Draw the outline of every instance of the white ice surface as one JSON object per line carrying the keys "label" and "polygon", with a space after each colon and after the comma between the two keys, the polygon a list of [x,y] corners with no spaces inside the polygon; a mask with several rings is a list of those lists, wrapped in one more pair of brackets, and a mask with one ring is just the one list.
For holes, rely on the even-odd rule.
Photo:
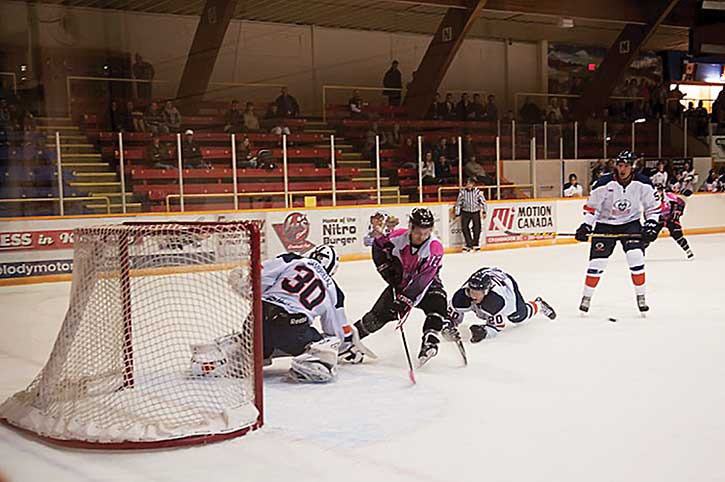
{"label": "white ice surface", "polygon": [[[625,260],[618,248],[595,296],[590,316],[581,319],[577,310],[586,263],[586,247],[581,245],[450,255],[444,259],[443,280],[450,294],[477,267],[494,264],[514,274],[526,298],[542,295],[560,312],[555,322],[539,317],[478,345],[467,345],[471,365],[463,369],[453,344],[443,344],[440,355],[418,372],[418,386],[409,386],[399,335],[389,326],[365,341],[380,357],[376,363],[340,368],[338,382],[324,386],[294,385],[281,381],[286,365],[282,360],[266,370],[266,427],[250,436],[204,447],[141,453],[91,453],[50,448],[0,426],[0,469],[13,481],[84,481],[88,480],[147,481],[336,481],[454,481],[591,482],[608,481],[725,481],[725,315],[723,288],[725,269],[725,235],[695,236],[689,239],[698,258],[689,263],[672,239],[660,239],[647,253],[648,298],[652,309],[645,320],[637,312]],[[0,288],[0,395],[1,399],[26,386],[45,362],[65,311],[70,284],[54,284]],[[336,278],[346,294],[348,317],[354,321],[371,306],[383,286],[370,262],[343,263]],[[412,351],[418,351],[422,314],[415,312],[405,326]]]}

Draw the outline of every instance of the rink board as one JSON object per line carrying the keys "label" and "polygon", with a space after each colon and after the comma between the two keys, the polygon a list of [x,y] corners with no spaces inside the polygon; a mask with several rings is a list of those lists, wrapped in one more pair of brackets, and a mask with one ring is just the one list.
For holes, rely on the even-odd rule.
{"label": "rink board", "polygon": [[[130,221],[193,221],[246,220],[258,223],[262,234],[262,255],[264,259],[289,251],[303,253],[320,244],[330,244],[336,247],[343,260],[369,258],[370,250],[363,241],[370,230],[370,216],[381,211],[398,219],[397,227],[405,227],[408,213],[416,205],[368,205],[353,207],[212,212],[156,215],[152,214],[137,215],[18,218],[0,220],[0,285],[62,280],[68,280],[72,269],[73,245],[73,228],[104,224],[118,224]],[[493,248],[502,248],[519,245],[524,242],[554,239],[554,233],[572,233],[581,222],[584,199],[550,199],[490,202],[487,217],[482,224],[481,244]],[[695,233],[725,232],[725,194],[697,194],[689,198],[683,224],[687,232]],[[448,251],[460,249],[463,243],[459,219],[455,217],[453,205],[449,203],[428,203],[436,219],[435,233]]]}

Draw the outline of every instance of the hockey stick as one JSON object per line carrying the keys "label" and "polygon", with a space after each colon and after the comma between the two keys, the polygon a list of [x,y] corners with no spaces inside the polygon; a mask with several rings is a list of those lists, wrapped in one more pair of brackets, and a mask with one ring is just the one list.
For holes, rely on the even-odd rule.
{"label": "hockey stick", "polygon": [[[411,310],[409,310],[402,319],[400,313],[396,312],[398,320],[398,322],[395,328],[400,330],[402,342],[403,344],[405,353],[409,368],[409,378],[412,384],[416,384],[415,373],[406,338],[403,325],[407,319],[409,314]],[[393,286],[392,291],[394,301],[396,297],[396,291]]]}
{"label": "hockey stick", "polygon": [[[587,236],[590,238],[598,238],[621,239],[639,239],[642,237],[640,233],[592,233]],[[551,232],[529,233],[518,233],[505,230],[504,233],[513,236],[544,236],[567,237],[575,237],[577,233],[561,233]]]}

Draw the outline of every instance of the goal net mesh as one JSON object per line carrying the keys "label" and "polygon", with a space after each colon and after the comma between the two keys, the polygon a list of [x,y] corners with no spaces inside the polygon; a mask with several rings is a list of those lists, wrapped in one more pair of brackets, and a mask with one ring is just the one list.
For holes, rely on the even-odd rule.
{"label": "goal net mesh", "polygon": [[0,415],[7,423],[53,440],[117,445],[191,439],[202,441],[215,436],[237,434],[261,422],[261,365],[255,352],[256,281],[259,276],[259,235],[248,223],[191,223],[187,224],[151,224],[102,226],[75,230],[73,278],[68,311],[46,365],[28,388],[15,394],[0,407]]}

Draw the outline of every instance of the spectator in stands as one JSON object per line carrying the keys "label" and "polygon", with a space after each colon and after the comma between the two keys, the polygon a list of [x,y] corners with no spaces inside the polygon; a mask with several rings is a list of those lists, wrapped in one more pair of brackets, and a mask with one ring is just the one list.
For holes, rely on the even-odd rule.
{"label": "spectator in stands", "polygon": [[154,168],[167,169],[173,169],[174,167],[170,159],[168,146],[160,142],[160,139],[158,135],[154,135],[152,139],[152,144],[146,149],[146,160],[149,161]]}
{"label": "spectator in stands", "polygon": [[138,98],[143,99],[152,99],[152,81],[155,75],[154,67],[148,62],[144,61],[142,57],[139,53],[136,53],[135,58],[135,62],[132,67],[133,75],[135,79],[141,80],[144,82],[137,82],[136,85]]}
{"label": "spectator in stands", "polygon": [[655,118],[659,118],[663,116],[665,112],[665,107],[667,96],[667,90],[664,83],[662,82],[654,88],[650,95],[650,99],[651,109],[652,114]]}
{"label": "spectator in stands", "polygon": [[467,178],[471,178],[477,183],[483,183],[487,185],[494,185],[495,181],[487,174],[482,164],[480,164],[475,156],[471,156],[468,161],[464,166],[464,173]]}
{"label": "spectator in stands", "polygon": [[400,126],[398,123],[394,123],[391,130],[385,134],[385,143],[388,148],[396,148],[400,146],[402,142],[401,134],[400,130]]}
{"label": "spectator in stands", "polygon": [[563,197],[583,197],[583,187],[578,183],[578,179],[576,173],[571,173],[568,178],[568,182],[563,186]]}
{"label": "spectator in stands", "polygon": [[712,111],[712,122],[717,124],[717,133],[721,134],[725,133],[725,87],[720,92],[716,100],[713,104]]}
{"label": "spectator in stands", "polygon": [[442,108],[441,112],[443,116],[442,120],[456,120],[456,106],[453,99],[453,95],[451,93],[447,93]]}
{"label": "spectator in stands", "polygon": [[467,93],[463,93],[461,96],[459,101],[456,106],[456,114],[457,120],[463,121],[468,120],[468,115],[471,104]]}
{"label": "spectator in stands", "polygon": [[681,189],[680,192],[685,196],[689,196],[693,194],[697,189],[699,175],[695,171],[690,160],[686,160],[682,173],[682,176],[680,181],[681,185]]}
{"label": "spectator in stands", "polygon": [[7,99],[0,99],[0,127],[6,127],[10,125],[10,112],[8,106]]}
{"label": "spectator in stands", "polygon": [[433,147],[432,152],[433,158],[436,162],[440,156],[444,154],[444,156],[448,154],[448,139],[445,137],[441,137],[438,143]]}
{"label": "spectator in stands", "polygon": [[540,108],[532,101],[531,97],[526,97],[524,104],[521,108],[519,112],[520,117],[522,122],[528,124],[533,124],[537,123],[541,121],[542,114]]}
{"label": "spectator in stands", "polygon": [[192,129],[187,129],[184,134],[184,139],[182,143],[182,159],[184,168],[188,169],[191,168],[205,168],[207,169],[211,167],[208,163],[203,160],[202,154],[200,149],[193,138],[194,133]]}
{"label": "spectator in stands", "polygon": [[451,136],[449,139],[445,156],[450,160],[448,161],[457,162],[459,153],[458,136]]}
{"label": "spectator in stands", "polygon": [[700,191],[705,192],[717,192],[720,190],[719,181],[719,177],[715,169],[710,169],[707,177],[700,189]]}
{"label": "spectator in stands", "polygon": [[485,107],[482,102],[480,94],[476,93],[473,96],[473,100],[469,109],[467,119],[474,121],[482,121],[485,117]]}
{"label": "spectator in stands", "polygon": [[547,108],[546,118],[549,123],[554,123],[556,124],[562,122],[563,118],[559,105],[559,101],[556,97],[552,97],[549,101],[549,104]]}
{"label": "spectator in stands", "polygon": [[143,119],[143,112],[140,111],[140,109],[135,108],[133,101],[128,101],[126,104],[126,109],[124,113],[124,124],[126,131],[131,132],[145,132],[145,127]]}
{"label": "spectator in stands", "polygon": [[455,177],[452,170],[453,168],[451,162],[447,156],[441,155],[436,164],[436,175],[438,183],[443,184],[447,184],[455,182]]}
{"label": "spectator in stands", "polygon": [[664,187],[668,185],[668,173],[666,169],[666,165],[664,161],[660,160],[657,164],[656,168],[656,172],[650,176],[650,180],[655,187]]}
{"label": "spectator in stands", "polygon": [[440,120],[444,118],[443,109],[443,104],[441,101],[440,93],[436,93],[433,103],[432,103],[426,116],[427,119],[436,120]]}
{"label": "spectator in stands", "polygon": [[381,148],[385,143],[386,139],[385,135],[381,135],[377,122],[372,122],[365,134],[365,141],[362,150],[368,160],[370,161],[371,167],[375,167],[376,163],[376,137],[378,137]]}
{"label": "spectator in stands", "polygon": [[243,113],[240,108],[238,100],[232,100],[230,108],[226,112],[224,118],[225,125],[224,126],[224,131],[230,133],[238,133],[242,131],[244,126],[244,118]]}
{"label": "spectator in stands", "polygon": [[477,156],[477,150],[470,133],[465,134],[462,146],[463,159],[467,160],[471,158]]}
{"label": "spectator in stands", "polygon": [[163,114],[156,101],[152,101],[144,115],[144,124],[152,134],[169,133],[168,128],[165,124]]}
{"label": "spectator in stands", "polygon": [[356,88],[353,92],[353,95],[348,102],[350,117],[354,119],[363,119],[367,117],[363,110],[366,104],[363,100],[359,93],[359,92]]}
{"label": "spectator in stands", "polygon": [[490,94],[487,99],[487,103],[485,107],[485,119],[488,121],[497,121],[499,116],[498,115],[498,109],[495,102],[495,96],[492,94]]}
{"label": "spectator in stands", "polygon": [[708,133],[708,113],[704,106],[703,100],[699,100],[697,108],[694,111],[695,135],[699,137],[705,137]]}
{"label": "spectator in stands", "polygon": [[575,94],[581,94],[583,91],[584,82],[582,78],[580,77],[574,77],[572,80],[572,84],[571,86],[570,93]]}
{"label": "spectator in stands", "polygon": [[428,185],[437,183],[436,174],[436,164],[433,157],[433,152],[427,151],[424,156],[422,168],[422,180],[423,184]]}
{"label": "spectator in stands", "polygon": [[501,120],[504,124],[509,124],[515,119],[513,110],[509,109],[504,115]]}
{"label": "spectator in stands", "polygon": [[607,161],[604,159],[598,159],[592,169],[591,181],[592,186],[600,177],[608,172]]}
{"label": "spectator in stands", "polygon": [[246,132],[258,132],[260,129],[260,124],[259,120],[254,111],[254,104],[251,102],[247,102],[245,108],[243,115],[244,128]]}
{"label": "spectator in stands", "polygon": [[389,69],[385,74],[383,80],[383,87],[389,90],[382,91],[384,96],[388,97],[388,104],[391,106],[400,106],[402,95],[402,76],[400,70],[398,70],[399,62],[394,60]]}
{"label": "spectator in stands", "polygon": [[109,127],[112,132],[124,132],[125,130],[124,113],[120,109],[116,100],[112,100],[110,105],[109,116]]}
{"label": "spectator in stands", "polygon": [[399,160],[401,165],[406,163],[411,162],[417,159],[417,148],[414,142],[412,137],[406,137],[402,146],[398,149],[397,156]]}
{"label": "spectator in stands", "polygon": [[684,93],[680,89],[678,83],[674,90],[669,91],[667,96],[668,108],[668,113],[671,120],[676,121],[680,119],[683,109],[681,101],[684,97]]}
{"label": "spectator in stands", "polygon": [[164,122],[167,126],[170,132],[175,133],[180,132],[181,126],[182,121],[180,112],[176,107],[171,100],[166,100],[165,107],[163,113],[164,118]]}
{"label": "spectator in stands", "polygon": [[299,116],[300,112],[299,105],[295,97],[294,97],[288,93],[287,87],[282,87],[280,94],[275,101],[277,115],[283,118],[295,118]]}
{"label": "spectator in stands", "polygon": [[257,158],[254,154],[253,147],[249,138],[245,136],[242,142],[237,144],[237,158],[238,166],[244,168],[256,168],[258,165]]}

